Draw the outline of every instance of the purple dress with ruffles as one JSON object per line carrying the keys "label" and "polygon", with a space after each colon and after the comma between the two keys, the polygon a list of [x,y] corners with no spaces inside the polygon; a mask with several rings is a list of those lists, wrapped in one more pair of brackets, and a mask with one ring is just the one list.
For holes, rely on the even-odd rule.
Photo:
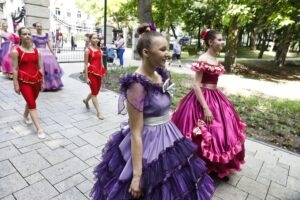
{"label": "purple dress with ruffles", "polygon": [[[144,76],[137,73],[125,75],[120,81],[121,85],[121,94],[119,100],[119,113],[124,114],[125,109],[124,100],[130,103],[134,108],[143,113],[144,119],[144,125],[142,134],[143,148],[143,153],[142,158],[143,168],[140,186],[143,192],[142,200],[206,200],[211,199],[215,188],[213,181],[207,174],[205,164],[195,153],[196,147],[192,142],[185,138],[168,116],[172,99],[170,94],[162,89],[162,85],[152,83]],[[132,198],[128,191],[131,183],[133,170],[131,148],[131,130],[127,122],[124,127],[119,131],[113,134],[103,150],[102,161],[95,169],[96,182],[92,190],[91,195],[93,200],[128,200]],[[163,116],[167,116],[167,120],[163,121],[158,121],[154,124],[147,124],[146,120],[150,118],[166,118]],[[157,72],[161,75],[164,82],[169,78],[162,68],[158,68]]]}
{"label": "purple dress with ruffles", "polygon": [[[193,89],[182,99],[178,107],[173,114],[172,120],[184,135],[198,145],[198,149],[197,154],[207,162],[208,172],[215,171],[221,178],[229,175],[229,173],[236,170],[240,171],[240,164],[244,163],[245,152],[244,145],[246,136],[244,134],[246,124],[241,120],[232,104],[224,94],[217,88],[213,89],[201,87],[201,91],[208,106],[214,118],[212,125],[204,123],[204,112]],[[203,72],[202,80],[202,84],[217,84],[218,78],[225,70],[219,61],[217,65],[211,65],[204,60],[200,60],[192,65],[192,70],[198,72]]]}
{"label": "purple dress with ruffles", "polygon": [[44,89],[47,90],[58,90],[62,88],[63,86],[61,79],[63,72],[59,64],[54,56],[46,47],[47,44],[49,40],[48,33],[46,33],[45,36],[41,36],[33,35],[32,38],[34,44],[41,54],[43,70],[44,74]]}

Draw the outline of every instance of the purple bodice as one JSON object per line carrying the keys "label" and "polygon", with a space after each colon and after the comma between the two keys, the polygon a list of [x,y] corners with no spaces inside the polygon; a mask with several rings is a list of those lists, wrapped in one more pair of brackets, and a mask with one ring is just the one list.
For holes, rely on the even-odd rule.
{"label": "purple bodice", "polygon": [[41,36],[35,35],[32,36],[33,43],[34,43],[36,48],[46,48],[46,46],[49,40],[48,35],[48,33],[46,33],[45,36]]}
{"label": "purple bodice", "polygon": [[[169,113],[169,109],[171,105],[172,98],[168,91],[162,91],[163,84],[157,84],[153,83],[144,76],[137,73],[132,73],[134,74],[129,74],[125,76],[120,80],[121,86],[121,93],[119,101],[119,113],[126,114],[124,103],[125,100],[132,105],[138,110],[143,112],[144,118],[151,117],[155,117],[167,115]],[[162,77],[164,83],[168,78],[167,73],[162,68],[158,68],[157,71]]]}

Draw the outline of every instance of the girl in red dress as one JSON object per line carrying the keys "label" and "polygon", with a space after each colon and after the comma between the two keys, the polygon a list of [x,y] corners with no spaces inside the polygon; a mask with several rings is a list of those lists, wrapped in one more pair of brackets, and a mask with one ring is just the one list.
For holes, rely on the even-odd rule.
{"label": "girl in red dress", "polygon": [[43,73],[41,67],[41,61],[40,54],[37,49],[32,47],[32,38],[30,30],[28,28],[22,27],[18,31],[21,41],[21,45],[12,51],[12,62],[14,69],[13,73],[13,77],[14,89],[17,94],[21,93],[25,100],[26,104],[24,114],[24,124],[30,124],[29,113],[37,130],[37,134],[39,138],[45,138],[45,135],[40,125],[39,119],[37,115],[36,108],[36,100],[39,94],[42,89],[43,79]]}
{"label": "girl in red dress", "polygon": [[105,119],[100,111],[100,109],[97,97],[101,87],[101,81],[106,72],[106,70],[103,66],[102,61],[102,53],[101,49],[96,45],[99,41],[99,40],[96,34],[90,34],[89,37],[90,43],[90,47],[85,50],[84,59],[84,63],[86,76],[86,83],[90,86],[91,92],[83,101],[87,109],[89,109],[89,101],[91,98],[97,113],[97,117],[102,120]]}

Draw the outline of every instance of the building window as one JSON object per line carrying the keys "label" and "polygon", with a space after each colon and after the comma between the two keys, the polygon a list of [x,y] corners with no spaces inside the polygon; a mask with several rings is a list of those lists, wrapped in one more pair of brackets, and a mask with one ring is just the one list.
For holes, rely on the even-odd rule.
{"label": "building window", "polygon": [[71,17],[71,13],[69,9],[67,12],[67,17]]}
{"label": "building window", "polygon": [[77,14],[77,18],[81,18],[81,11],[78,11]]}
{"label": "building window", "polygon": [[56,8],[56,13],[55,11],[56,15],[60,15],[60,9],[58,8]]}

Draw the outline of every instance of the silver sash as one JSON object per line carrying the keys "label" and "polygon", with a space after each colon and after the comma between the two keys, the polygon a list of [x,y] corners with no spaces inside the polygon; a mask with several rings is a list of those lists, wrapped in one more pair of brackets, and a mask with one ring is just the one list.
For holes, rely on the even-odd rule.
{"label": "silver sash", "polygon": [[144,118],[144,125],[148,125],[152,126],[159,125],[166,123],[169,121],[170,121],[170,116],[168,113],[167,115],[156,117],[150,117]]}

